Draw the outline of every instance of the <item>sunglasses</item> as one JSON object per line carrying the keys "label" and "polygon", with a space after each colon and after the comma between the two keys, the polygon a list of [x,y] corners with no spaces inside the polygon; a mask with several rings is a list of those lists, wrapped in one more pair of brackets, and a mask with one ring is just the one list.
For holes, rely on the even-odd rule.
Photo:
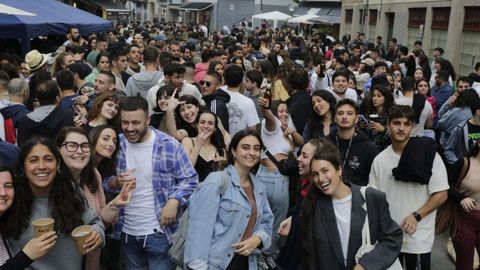
{"label": "sunglasses", "polygon": [[209,86],[213,85],[213,83],[208,81],[201,80],[200,82],[199,82],[201,86],[211,87]]}

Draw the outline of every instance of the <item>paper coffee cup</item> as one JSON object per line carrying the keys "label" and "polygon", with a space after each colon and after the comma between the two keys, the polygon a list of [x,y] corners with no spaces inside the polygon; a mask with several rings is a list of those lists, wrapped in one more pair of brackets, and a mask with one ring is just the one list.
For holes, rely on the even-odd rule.
{"label": "paper coffee cup", "polygon": [[37,219],[32,222],[34,233],[35,238],[37,238],[46,233],[50,232],[54,230],[54,219],[50,218],[39,218],[41,219]]}
{"label": "paper coffee cup", "polygon": [[371,119],[376,119],[380,116],[377,114],[370,114],[369,117]]}
{"label": "paper coffee cup", "polygon": [[86,243],[85,242],[90,236],[92,232],[92,229],[90,225],[83,225],[78,227],[72,231],[71,235],[74,240],[76,246],[79,253],[83,255],[86,254],[86,249],[82,246]]}

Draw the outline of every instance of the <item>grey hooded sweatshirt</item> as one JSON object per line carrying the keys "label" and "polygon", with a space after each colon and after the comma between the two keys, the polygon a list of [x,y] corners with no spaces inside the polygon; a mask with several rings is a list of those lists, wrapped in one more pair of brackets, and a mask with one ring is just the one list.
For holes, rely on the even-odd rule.
{"label": "grey hooded sweatshirt", "polygon": [[159,85],[161,80],[164,76],[162,72],[158,71],[153,72],[149,71],[142,71],[142,72],[135,74],[128,79],[125,92],[127,96],[134,96],[138,95],[146,98],[149,89],[156,85]]}

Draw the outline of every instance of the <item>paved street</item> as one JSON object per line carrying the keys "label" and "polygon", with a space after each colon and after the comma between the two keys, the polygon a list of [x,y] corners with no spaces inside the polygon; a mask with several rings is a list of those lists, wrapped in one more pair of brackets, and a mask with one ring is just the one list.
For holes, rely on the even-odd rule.
{"label": "paved street", "polygon": [[448,239],[448,235],[446,232],[445,234],[437,235],[435,236],[435,240],[432,252],[432,258],[431,269],[434,270],[450,270],[455,269],[455,265],[453,264],[451,260],[448,256],[446,248],[446,244]]}

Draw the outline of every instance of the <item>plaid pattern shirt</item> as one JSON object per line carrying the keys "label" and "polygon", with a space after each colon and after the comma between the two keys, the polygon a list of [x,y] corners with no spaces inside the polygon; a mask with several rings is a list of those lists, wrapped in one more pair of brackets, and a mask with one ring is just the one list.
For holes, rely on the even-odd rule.
{"label": "plaid pattern shirt", "polygon": [[[188,156],[184,150],[182,145],[173,138],[164,133],[150,127],[155,136],[153,148],[152,169],[153,167],[152,188],[154,189],[155,203],[155,211],[159,221],[164,206],[169,199],[175,199],[179,201],[181,206],[185,205],[189,197],[196,188],[198,184],[198,176]],[[118,153],[116,169],[117,173],[126,171],[126,138],[122,133],[119,138],[120,142],[120,148]],[[124,209],[121,209],[118,220],[114,227],[113,239],[120,239],[124,218]],[[172,235],[178,227],[178,221],[166,227],[162,228],[170,242]],[[181,212],[182,211],[178,211],[177,220]]]}

